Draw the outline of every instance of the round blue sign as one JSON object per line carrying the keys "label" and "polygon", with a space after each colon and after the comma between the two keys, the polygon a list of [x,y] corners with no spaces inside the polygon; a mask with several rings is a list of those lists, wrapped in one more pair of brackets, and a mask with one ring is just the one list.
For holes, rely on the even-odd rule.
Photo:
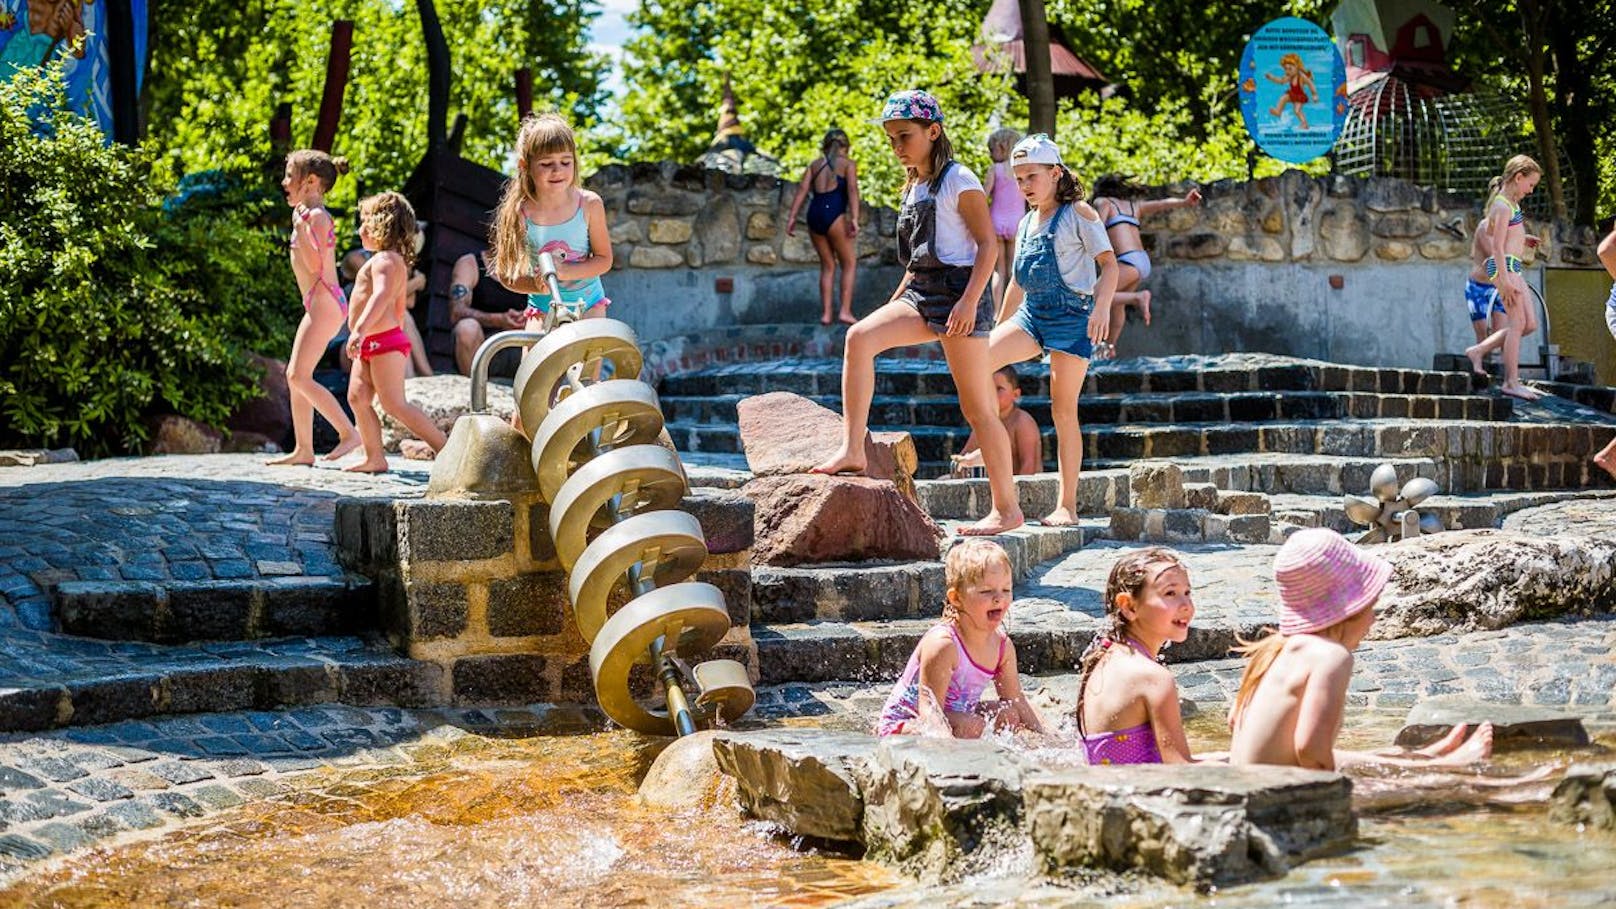
{"label": "round blue sign", "polygon": [[1347,110],[1345,66],[1335,44],[1321,27],[1299,18],[1289,17],[1272,20],[1257,31],[1244,48],[1238,76],[1242,114],[1248,133],[1265,154],[1290,163],[1304,163],[1329,152],[1340,134]]}

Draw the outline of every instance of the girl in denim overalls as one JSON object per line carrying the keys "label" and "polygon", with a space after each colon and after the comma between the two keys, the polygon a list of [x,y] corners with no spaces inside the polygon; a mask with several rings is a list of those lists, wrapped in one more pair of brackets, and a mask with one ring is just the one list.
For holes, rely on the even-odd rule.
{"label": "girl in denim overalls", "polygon": [[1056,509],[1042,519],[1047,526],[1076,524],[1078,483],[1082,457],[1082,441],[1078,415],[1078,398],[1095,344],[1106,340],[1111,300],[1119,280],[1116,260],[1098,213],[1082,199],[1083,189],[1062,163],[1059,150],[1046,134],[1032,135],[1017,144],[1009,157],[1018,184],[1031,208],[1018,228],[1012,279],[990,340],[990,355],[994,368],[1050,353],[1052,414],[1057,432],[1060,496]]}
{"label": "girl in denim overalls", "polygon": [[992,535],[1023,524],[1014,484],[1008,435],[998,416],[987,339],[993,325],[993,310],[986,294],[997,253],[987,199],[980,182],[967,168],[953,160],[938,100],[924,91],[905,91],[889,97],[880,120],[896,157],[909,173],[897,226],[898,253],[907,272],[890,301],[849,329],[845,342],[843,383],[844,436],[837,452],[814,469],[814,473],[862,473],[866,466],[865,442],[877,354],[893,348],[940,340],[956,385],[961,408],[978,440],[991,487],[992,509],[982,520],[959,531],[964,535]]}

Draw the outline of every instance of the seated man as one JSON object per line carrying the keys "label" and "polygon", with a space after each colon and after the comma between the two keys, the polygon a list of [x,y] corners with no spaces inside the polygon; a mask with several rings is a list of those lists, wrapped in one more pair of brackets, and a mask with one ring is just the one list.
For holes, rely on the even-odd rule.
{"label": "seated man", "polygon": [[[993,374],[999,416],[1010,436],[1013,471],[1015,475],[1029,475],[1042,472],[1042,447],[1040,431],[1033,417],[1017,406],[1021,396],[1017,373],[1012,365],[1006,365]],[[972,475],[972,468],[981,468],[983,463],[974,431],[966,442],[961,454],[955,457],[951,475],[957,477]]]}
{"label": "seated man", "polygon": [[[521,330],[525,325],[526,298],[505,288],[487,272],[486,249],[460,256],[454,264],[451,275],[450,301],[456,364],[459,373],[469,375],[475,353],[489,334],[509,330]],[[505,359],[508,353],[519,362],[520,350],[504,351],[497,359]],[[515,371],[513,366],[505,371],[491,368],[491,372],[502,374]]]}

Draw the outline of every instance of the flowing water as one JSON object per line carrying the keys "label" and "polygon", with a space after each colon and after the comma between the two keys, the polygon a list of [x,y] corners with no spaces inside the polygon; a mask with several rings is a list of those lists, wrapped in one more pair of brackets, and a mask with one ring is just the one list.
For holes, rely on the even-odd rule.
{"label": "flowing water", "polygon": [[[187,829],[120,841],[42,868],[0,893],[0,906],[126,907],[303,906],[430,907],[705,905],[819,906],[849,901],[875,905],[991,904],[1019,896],[1040,904],[1101,905],[1077,890],[1054,888],[1026,879],[1025,856],[1010,856],[996,879],[961,888],[924,889],[879,866],[793,842],[765,825],[741,821],[720,789],[705,808],[672,815],[638,805],[634,789],[655,755],[657,744],[619,730],[567,736],[492,738],[474,735],[411,747],[412,764],[388,767],[324,771],[299,777],[289,793],[217,815]],[[1205,894],[1150,884],[1105,899],[1105,906],[1451,906],[1558,907],[1616,904],[1616,835],[1581,832],[1549,820],[1542,801],[1553,779],[1504,788],[1473,786],[1468,776],[1436,781],[1395,773],[1358,781],[1361,843],[1351,852],[1306,863],[1281,880]],[[1227,747],[1220,717],[1192,718],[1188,730],[1197,752]],[[1367,747],[1387,741],[1391,724],[1355,716],[1347,747]],[[1550,751],[1503,758],[1500,773],[1563,764],[1567,756]]]}

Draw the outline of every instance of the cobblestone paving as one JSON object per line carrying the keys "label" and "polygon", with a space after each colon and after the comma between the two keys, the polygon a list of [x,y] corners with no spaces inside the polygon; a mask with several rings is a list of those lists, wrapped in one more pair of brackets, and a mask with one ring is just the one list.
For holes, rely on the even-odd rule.
{"label": "cobblestone paving", "polygon": [[65,581],[193,581],[341,575],[330,537],[335,500],[340,496],[412,496],[423,492],[431,464],[394,458],[392,473],[376,476],[350,474],[334,468],[275,468],[264,466],[262,454],[129,458],[0,470],[0,633],[13,628],[50,629],[50,588]]}

